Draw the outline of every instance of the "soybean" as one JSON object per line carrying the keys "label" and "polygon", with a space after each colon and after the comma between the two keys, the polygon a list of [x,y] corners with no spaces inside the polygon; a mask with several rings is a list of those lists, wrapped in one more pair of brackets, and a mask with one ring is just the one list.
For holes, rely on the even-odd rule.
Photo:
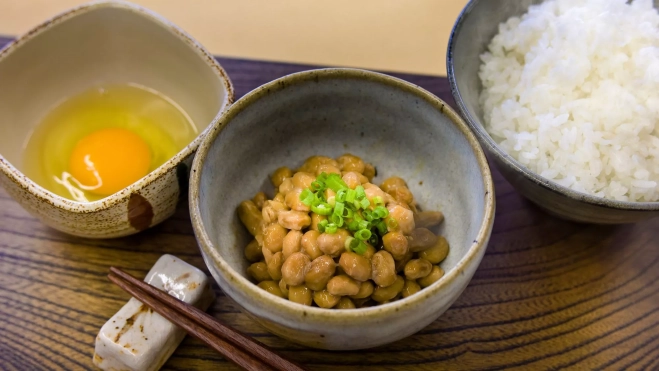
{"label": "soybean", "polygon": [[287,167],[281,167],[277,169],[276,169],[270,178],[272,183],[275,188],[278,188],[286,178],[289,178],[293,176],[292,170]]}
{"label": "soybean", "polygon": [[269,273],[273,280],[278,281],[282,279],[281,269],[283,264],[283,254],[280,252],[275,253],[267,264],[267,269]]}
{"label": "soybean", "polygon": [[401,276],[395,276],[394,283],[386,287],[380,286],[376,287],[371,297],[374,301],[381,303],[394,299],[403,289],[405,281]]}
{"label": "soybean", "polygon": [[430,263],[434,264],[438,264],[444,260],[448,254],[449,250],[449,246],[447,240],[443,236],[439,236],[437,242],[431,247],[418,253],[419,257],[429,261]]}
{"label": "soybean", "polygon": [[338,304],[336,305],[336,309],[352,309],[356,308],[356,307],[352,300],[347,297],[341,297]]}
{"label": "soybean", "polygon": [[313,260],[324,254],[320,249],[318,245],[318,237],[320,236],[320,232],[313,230],[308,230],[303,236],[301,240],[301,245],[304,250],[309,257]]}
{"label": "soybean", "polygon": [[289,287],[288,299],[293,302],[301,304],[308,306],[311,306],[312,302],[312,291],[307,287],[303,285],[298,286],[293,286]]}
{"label": "soybean", "polygon": [[385,251],[380,251],[374,254],[371,260],[372,266],[372,280],[379,286],[386,287],[392,285],[396,279],[395,263],[391,254]]}
{"label": "soybean", "polygon": [[336,269],[336,265],[333,259],[327,255],[322,255],[312,261],[305,275],[305,282],[308,287],[315,291],[324,290],[328,282],[335,273]]}
{"label": "soybean", "polygon": [[342,253],[339,261],[339,265],[347,275],[358,281],[362,282],[368,280],[371,276],[371,263],[369,259],[357,254],[353,252],[346,252]]}
{"label": "soybean", "polygon": [[293,286],[301,285],[305,281],[305,277],[310,265],[310,259],[305,253],[297,252],[292,254],[289,258],[285,260],[281,268],[281,274],[283,279],[288,285]]}
{"label": "soybean", "polygon": [[239,218],[245,226],[250,234],[256,236],[260,231],[263,220],[261,212],[254,203],[252,200],[247,200],[240,203],[237,210]]}
{"label": "soybean", "polygon": [[259,245],[257,240],[254,239],[245,247],[244,254],[246,258],[249,262],[257,262],[263,259],[262,249]]}
{"label": "soybean", "polygon": [[341,297],[333,295],[326,290],[320,291],[313,291],[313,300],[319,307],[328,309],[334,307],[339,301]]}
{"label": "soybean", "polygon": [[263,247],[267,248],[273,253],[281,251],[283,247],[283,242],[284,238],[288,232],[286,229],[277,223],[273,223],[264,228],[263,233]]}
{"label": "soybean", "polygon": [[409,245],[409,250],[413,252],[419,252],[431,247],[437,243],[438,236],[426,228],[415,228],[408,237]]}
{"label": "soybean", "polygon": [[303,236],[302,232],[295,230],[290,230],[284,238],[283,242],[282,251],[285,260],[294,253],[301,251],[301,241]]}
{"label": "soybean", "polygon": [[350,277],[346,275],[340,275],[332,277],[328,282],[327,285],[327,291],[333,295],[339,296],[354,295],[359,292],[360,286],[359,282]]}
{"label": "soybean", "polygon": [[416,227],[427,228],[431,228],[439,225],[443,222],[444,218],[443,212],[436,211],[425,211],[414,214]]}
{"label": "soybean", "polygon": [[404,271],[405,277],[409,280],[414,280],[422,278],[428,276],[433,268],[433,265],[425,259],[411,259],[405,266]]}
{"label": "soybean", "polygon": [[392,255],[395,260],[399,260],[403,259],[409,250],[408,245],[408,240],[402,233],[394,231],[395,232],[390,232],[384,235],[382,239],[384,249]]}
{"label": "soybean", "polygon": [[268,272],[267,264],[263,262],[254,263],[247,268],[247,274],[253,278],[257,282],[267,281],[272,279]]}
{"label": "soybean", "polygon": [[350,296],[353,299],[366,299],[371,296],[373,292],[375,287],[373,283],[369,280],[361,283],[358,293]]}
{"label": "soybean", "polygon": [[285,298],[281,290],[278,285],[275,281],[263,281],[259,283],[258,282],[257,286],[266,291],[272,294],[280,297]]}
{"label": "soybean", "polygon": [[420,291],[421,289],[420,285],[415,281],[406,279],[405,282],[402,292],[402,297],[405,298],[410,296]]}
{"label": "soybean", "polygon": [[417,281],[421,287],[425,288],[431,285],[442,277],[443,277],[444,273],[443,269],[437,266],[433,266],[433,267],[430,273],[425,277],[418,280]]}

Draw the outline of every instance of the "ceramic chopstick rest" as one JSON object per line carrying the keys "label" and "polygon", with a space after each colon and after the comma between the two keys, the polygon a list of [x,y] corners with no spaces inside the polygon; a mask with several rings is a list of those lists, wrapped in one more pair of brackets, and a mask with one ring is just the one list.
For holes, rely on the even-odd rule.
{"label": "ceramic chopstick rest", "polygon": [[[93,361],[96,366],[104,370],[120,370],[149,371],[158,370],[170,356],[185,336],[185,331],[173,324],[159,314],[154,312],[135,298],[131,298],[101,329],[97,337]],[[208,277],[200,270],[171,255],[163,255],[150,270],[144,281],[195,307],[206,310],[215,298]]]}

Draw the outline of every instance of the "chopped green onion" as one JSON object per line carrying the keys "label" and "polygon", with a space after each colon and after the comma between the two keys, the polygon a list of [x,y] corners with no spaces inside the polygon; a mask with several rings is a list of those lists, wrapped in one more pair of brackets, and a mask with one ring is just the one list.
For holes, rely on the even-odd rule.
{"label": "chopped green onion", "polygon": [[360,205],[362,209],[365,209],[370,206],[370,202],[367,198],[363,198],[360,202]]}
{"label": "chopped green onion", "polygon": [[302,203],[307,206],[311,205],[314,199],[314,195],[310,190],[305,188],[300,194],[299,198]]}
{"label": "chopped green onion", "polygon": [[348,208],[344,208],[342,216],[345,218],[352,218],[354,215],[354,211],[352,209]]}
{"label": "chopped green onion", "polygon": [[355,188],[356,195],[356,199],[358,200],[362,200],[366,195],[363,186],[360,185]]}
{"label": "chopped green onion", "polygon": [[336,233],[338,229],[337,225],[333,223],[329,223],[326,227],[325,229],[325,233],[332,234]]}
{"label": "chopped green onion", "polygon": [[339,190],[336,194],[336,200],[340,202],[344,202],[346,201],[346,197],[347,191],[342,189],[343,190]]}
{"label": "chopped green onion", "polygon": [[328,175],[326,182],[325,182],[328,188],[331,189],[336,192],[343,189],[348,189],[348,187],[346,183],[342,180],[338,174],[333,173]]}
{"label": "chopped green onion", "polygon": [[[354,239],[356,240],[353,240],[354,247],[352,245],[351,247],[352,251],[360,255],[362,255],[367,252],[368,246],[362,241],[361,241]],[[357,242],[355,245],[354,242],[354,241],[358,241]]]}
{"label": "chopped green onion", "polygon": [[371,231],[367,229],[361,229],[354,233],[354,237],[359,240],[364,241],[368,240],[371,236]]}
{"label": "chopped green onion", "polygon": [[354,240],[355,240],[354,238],[349,236],[350,237],[347,237],[345,241],[344,246],[347,251],[352,251],[351,246]]}
{"label": "chopped green onion", "polygon": [[376,227],[378,230],[379,234],[383,236],[388,232],[386,223],[384,221],[380,220],[376,225]]}
{"label": "chopped green onion", "polygon": [[346,192],[346,197],[345,202],[348,203],[353,203],[355,200],[356,195],[356,191],[351,189],[348,189]]}
{"label": "chopped green onion", "polygon": [[332,211],[331,207],[328,203],[324,203],[320,202],[322,203],[312,204],[311,206],[311,210],[317,214],[322,215],[330,215]]}
{"label": "chopped green onion", "polygon": [[324,189],[325,187],[324,183],[321,182],[317,180],[311,183],[311,189],[314,191],[320,191]]}
{"label": "chopped green onion", "polygon": [[324,184],[325,184],[326,181],[328,176],[329,175],[324,172],[322,172],[317,178],[316,180]]}
{"label": "chopped green onion", "polygon": [[377,218],[382,219],[388,216],[389,214],[388,210],[385,207],[381,206],[377,206],[373,211]]}
{"label": "chopped green onion", "polygon": [[338,227],[342,227],[344,223],[343,217],[340,215],[336,214],[332,214],[329,218],[330,218],[330,221]]}
{"label": "chopped green onion", "polygon": [[323,172],[311,183],[309,187],[301,191],[299,197],[304,204],[310,207],[312,212],[327,217],[317,223],[317,229],[322,233],[332,234],[337,232],[339,228],[345,228],[352,234],[345,239],[345,249],[363,255],[369,247],[368,243],[373,246],[378,246],[381,242],[381,238],[391,229],[396,229],[398,225],[397,221],[389,216],[389,212],[384,205],[383,197],[375,196],[370,199],[366,197],[366,193],[364,187],[360,185],[353,190],[348,187],[339,174],[332,173],[328,174]]}
{"label": "chopped green onion", "polygon": [[355,229],[368,229],[370,224],[369,222],[365,220],[362,220],[358,222],[358,228]]}
{"label": "chopped green onion", "polygon": [[343,202],[335,201],[334,209],[333,214],[343,216],[343,212],[345,208],[345,206]]}

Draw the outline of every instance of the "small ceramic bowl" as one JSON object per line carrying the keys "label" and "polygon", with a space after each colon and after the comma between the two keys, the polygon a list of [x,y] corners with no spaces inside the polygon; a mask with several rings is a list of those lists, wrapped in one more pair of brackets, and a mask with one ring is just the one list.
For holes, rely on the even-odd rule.
{"label": "small ceramic bowl", "polygon": [[488,154],[508,181],[524,196],[548,212],[561,218],[573,221],[604,224],[632,223],[659,215],[659,202],[627,202],[610,200],[575,191],[551,181],[528,169],[501,149],[484,128],[484,120],[479,98],[482,87],[478,74],[481,63],[480,55],[486,51],[489,44],[498,31],[498,25],[513,16],[520,16],[528,11],[529,5],[542,3],[542,0],[471,0],[459,17],[452,31],[447,54],[447,63],[448,75],[453,95],[462,115]]}
{"label": "small ceramic bowl", "polygon": [[[48,225],[69,234],[94,238],[117,237],[132,234],[161,222],[174,212],[180,195],[187,193],[188,171],[193,155],[206,131],[233,100],[233,88],[224,70],[204,48],[172,23],[143,8],[126,2],[104,1],[80,6],[46,21],[0,51],[0,169],[0,182],[11,196],[27,210]],[[191,117],[201,134],[171,159],[136,183],[102,200],[86,203],[75,202],[53,194],[26,177],[21,171],[23,160],[23,145],[33,129],[50,109],[65,98],[100,84],[135,83],[157,90],[175,101]]]}
{"label": "small ceramic bowl", "polygon": [[[235,103],[222,117],[203,141],[193,163],[189,198],[192,223],[205,261],[221,288],[268,330],[291,341],[312,347],[327,349],[356,349],[374,347],[409,336],[426,326],[447,310],[469,283],[485,251],[491,231],[494,214],[493,184],[486,159],[474,136],[459,116],[441,100],[421,88],[395,78],[367,71],[346,69],[310,70],[284,77],[256,89]],[[451,251],[442,266],[446,273],[444,277],[418,294],[381,306],[341,311],[300,305],[267,293],[245,278],[248,263],[243,254],[244,248],[251,238],[236,215],[236,206],[260,190],[274,196],[268,175],[281,165],[295,168],[312,155],[339,156],[347,152],[359,156],[375,165],[378,173],[374,184],[396,174],[405,179],[419,204],[427,210],[441,210],[447,216],[440,232],[449,240]]]}

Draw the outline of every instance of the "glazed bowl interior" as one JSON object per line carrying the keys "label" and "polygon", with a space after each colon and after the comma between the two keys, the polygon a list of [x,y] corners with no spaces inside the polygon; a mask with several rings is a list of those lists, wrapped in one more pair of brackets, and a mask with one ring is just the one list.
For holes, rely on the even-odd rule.
{"label": "glazed bowl interior", "polygon": [[[628,202],[605,199],[570,189],[534,173],[504,151],[485,130],[483,112],[479,99],[482,89],[479,71],[482,62],[480,58],[499,29],[499,25],[514,16],[520,16],[526,13],[531,5],[541,4],[543,0],[471,0],[457,20],[450,39],[447,55],[447,69],[453,95],[460,112],[477,136],[484,149],[489,153],[504,175],[517,189],[534,202],[548,211],[563,218],[584,222],[607,223],[633,222],[659,214],[659,202]],[[659,0],[655,0],[655,7],[659,4]]]}
{"label": "glazed bowl interior", "polygon": [[193,41],[182,35],[173,25],[144,9],[123,2],[103,2],[78,8],[48,21],[0,53],[0,155],[21,171],[23,165],[23,149],[28,137],[46,113],[66,98],[101,84],[136,83],[158,91],[173,100],[190,116],[201,134],[231,99],[221,67],[209,67],[208,57],[192,46]]}
{"label": "glazed bowl interior", "polygon": [[[307,71],[288,76],[259,88],[237,102],[223,116],[218,127],[205,138],[193,163],[190,194],[191,215],[196,235],[209,268],[226,293],[278,334],[309,346],[331,349],[352,349],[376,346],[414,333],[438,316],[454,301],[467,284],[484,251],[489,235],[494,210],[489,169],[477,141],[455,113],[436,97],[400,80],[371,72],[342,69]],[[345,153],[352,153],[375,165],[378,173],[373,182],[377,184],[394,174],[405,179],[419,204],[425,210],[441,210],[447,216],[439,232],[448,239],[452,250],[442,265],[447,275],[420,295],[382,306],[340,312],[295,304],[262,291],[246,278],[248,263],[243,254],[244,248],[251,238],[236,215],[236,208],[242,200],[250,199],[259,191],[264,191],[271,199],[275,194],[268,175],[280,166],[296,168],[307,158],[314,155],[337,157]],[[411,315],[400,307],[416,307],[425,320],[401,327],[400,318]],[[346,330],[341,334],[323,333],[328,321]],[[430,297],[439,302],[434,305],[417,305]],[[394,322],[390,327],[380,326],[385,318]],[[353,333],[356,326],[367,334]],[[294,334],[280,328],[296,329]]]}

